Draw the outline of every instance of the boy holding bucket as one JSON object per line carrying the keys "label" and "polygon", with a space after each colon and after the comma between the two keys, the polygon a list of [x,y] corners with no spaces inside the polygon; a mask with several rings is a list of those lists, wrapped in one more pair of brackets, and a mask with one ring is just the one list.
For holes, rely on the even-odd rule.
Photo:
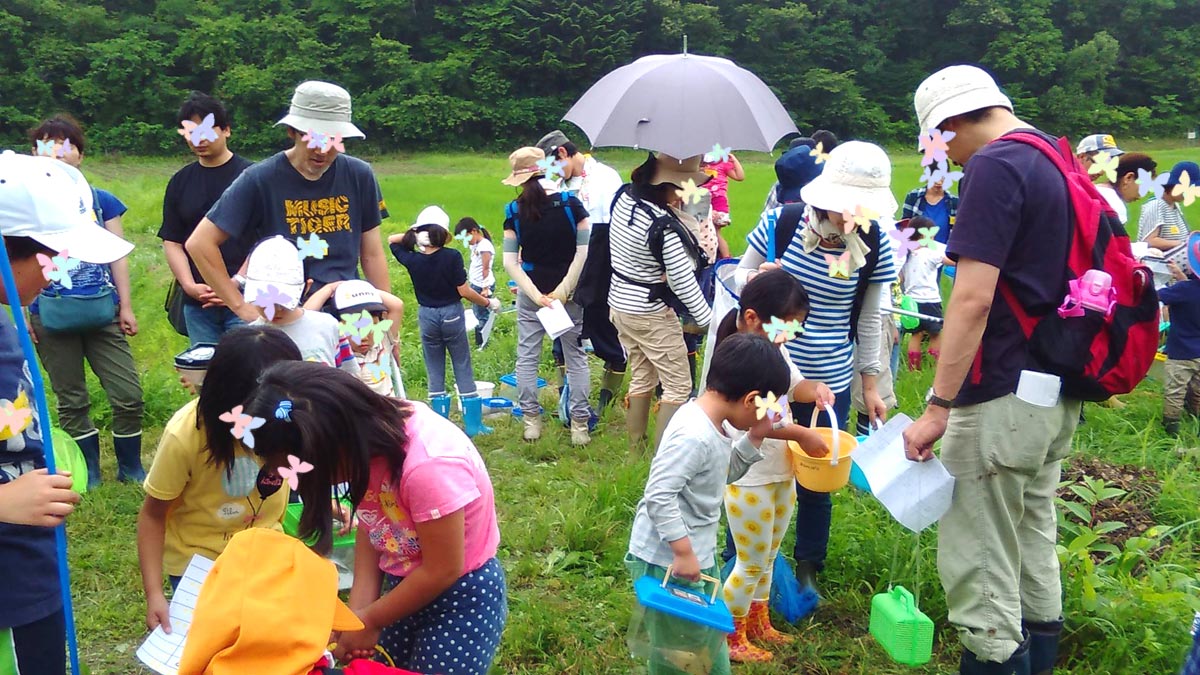
{"label": "boy holding bucket", "polygon": [[[738,333],[721,342],[715,352],[704,393],[679,409],[668,426],[652,463],[644,494],[637,507],[626,564],[635,580],[648,575],[660,580],[669,575],[693,583],[703,576],[720,577],[715,557],[720,510],[727,483],[742,477],[752,464],[763,458],[758,448],[773,426],[774,415],[758,413],[766,400],[785,395],[789,387],[788,367],[781,353],[765,337]],[[721,675],[730,673],[728,648],[723,635],[712,632],[687,644],[667,644],[666,635],[688,635],[687,627],[680,631],[680,621],[663,615],[648,616],[649,637],[653,654],[706,651],[712,659],[710,674]],[[677,673],[683,670],[651,657],[650,673]]]}

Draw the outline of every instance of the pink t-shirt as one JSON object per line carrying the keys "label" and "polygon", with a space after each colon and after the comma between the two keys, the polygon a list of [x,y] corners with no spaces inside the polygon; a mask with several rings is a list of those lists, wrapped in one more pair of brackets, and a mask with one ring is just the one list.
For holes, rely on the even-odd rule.
{"label": "pink t-shirt", "polygon": [[732,160],[723,162],[707,163],[702,164],[702,170],[713,177],[703,186],[710,191],[712,198],[712,207],[714,211],[729,213],[729,205],[727,194],[728,176],[734,166]]}
{"label": "pink t-shirt", "polygon": [[409,575],[421,564],[422,554],[414,524],[442,518],[464,509],[465,539],[464,574],[474,571],[496,555],[499,539],[492,484],[483,461],[475,447],[460,429],[422,403],[412,402],[413,413],[405,425],[409,440],[400,481],[396,484],[385,458],[376,458],[371,463],[369,485],[357,513],[360,525],[366,527],[371,544],[380,554],[380,568],[386,573],[401,577]]}

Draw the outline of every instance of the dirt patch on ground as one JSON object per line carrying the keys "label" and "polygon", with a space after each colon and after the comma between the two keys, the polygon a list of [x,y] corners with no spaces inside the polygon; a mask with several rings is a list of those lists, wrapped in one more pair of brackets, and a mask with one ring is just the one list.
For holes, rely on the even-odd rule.
{"label": "dirt patch on ground", "polygon": [[[1103,500],[1094,508],[1095,522],[1117,521],[1126,523],[1125,527],[1103,536],[1104,541],[1120,547],[1130,538],[1141,535],[1156,524],[1152,508],[1161,489],[1161,481],[1153,469],[1129,465],[1113,465],[1097,458],[1076,458],[1071,459],[1063,468],[1063,481],[1081,482],[1086,477],[1105,480],[1108,485],[1122,489],[1127,493],[1120,497]],[[1059,496],[1068,501],[1083,502],[1074,492],[1065,488],[1060,490]]]}

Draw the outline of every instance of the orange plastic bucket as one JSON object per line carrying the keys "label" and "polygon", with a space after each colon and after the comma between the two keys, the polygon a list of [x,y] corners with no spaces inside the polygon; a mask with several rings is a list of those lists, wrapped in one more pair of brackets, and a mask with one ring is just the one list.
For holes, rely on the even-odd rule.
{"label": "orange plastic bucket", "polygon": [[[807,489],[816,492],[833,492],[847,485],[849,481],[852,466],[851,455],[858,444],[855,437],[839,428],[816,427],[819,409],[814,409],[810,425],[811,429],[820,435],[830,449],[829,456],[818,458],[811,457],[805,453],[798,443],[789,440],[789,448],[791,452],[793,473],[800,484]],[[825,410],[832,425],[836,426],[836,417],[832,408],[827,406]]]}

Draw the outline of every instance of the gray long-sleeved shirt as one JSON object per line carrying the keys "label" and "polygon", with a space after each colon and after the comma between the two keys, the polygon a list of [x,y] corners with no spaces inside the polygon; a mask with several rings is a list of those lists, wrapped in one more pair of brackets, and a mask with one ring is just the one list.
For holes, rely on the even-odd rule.
{"label": "gray long-sleeved shirt", "polygon": [[647,562],[663,567],[670,565],[675,557],[668,543],[688,536],[701,568],[714,566],[718,526],[726,485],[741,478],[752,464],[762,459],[762,455],[743,432],[736,440],[717,429],[697,402],[693,401],[680,408],[672,418],[652,462],[643,497],[637,507],[629,548],[630,554]]}

